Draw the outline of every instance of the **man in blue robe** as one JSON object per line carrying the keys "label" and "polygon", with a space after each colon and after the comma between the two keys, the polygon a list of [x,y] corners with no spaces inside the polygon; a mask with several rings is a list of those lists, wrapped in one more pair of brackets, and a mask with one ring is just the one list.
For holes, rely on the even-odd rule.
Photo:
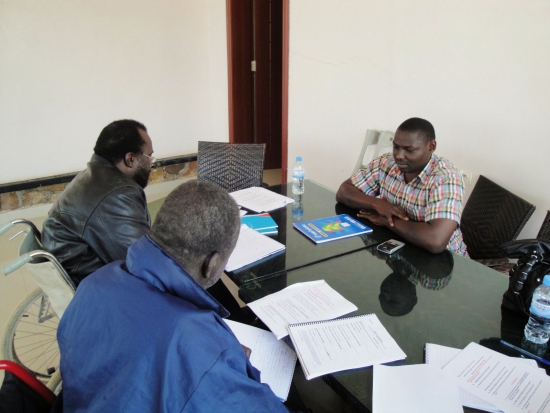
{"label": "man in blue robe", "polygon": [[251,365],[243,348],[223,320],[228,312],[204,290],[217,282],[236,244],[240,226],[238,207],[227,193],[209,182],[191,181],[180,186],[167,197],[149,234],[139,239],[129,248],[126,261],[116,261],[103,267],[83,280],[59,325],[58,340],[61,351],[61,370],[63,378],[63,412],[288,412],[286,408],[266,384],[261,384],[259,371]]}

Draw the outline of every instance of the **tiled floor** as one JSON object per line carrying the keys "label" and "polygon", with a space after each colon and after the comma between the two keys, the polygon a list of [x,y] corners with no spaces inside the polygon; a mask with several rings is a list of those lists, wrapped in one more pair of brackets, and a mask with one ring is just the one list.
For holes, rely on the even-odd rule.
{"label": "tiled floor", "polygon": [[[36,285],[27,271],[24,267],[7,276],[0,274],[0,330],[3,339],[5,329],[13,313],[18,306],[32,291],[36,289]],[[338,396],[320,379],[316,379],[309,381],[305,380],[302,370],[298,367],[295,374],[295,383],[307,406],[311,408],[315,413],[329,413],[346,411],[346,406]],[[9,240],[22,229],[15,226],[0,237],[0,269],[17,257],[22,235],[18,235],[13,239]],[[40,208],[38,217],[33,217],[32,211],[19,211],[6,215],[0,213],[0,227],[6,222],[19,216],[25,217],[30,216],[30,220],[41,230],[47,208]],[[166,195],[175,185],[169,185],[160,184],[146,188],[149,203]],[[281,169],[276,170],[264,171],[264,182],[270,185],[281,183]],[[223,281],[229,286],[232,293],[236,296],[236,286],[225,276]],[[0,371],[0,381],[4,376]]]}

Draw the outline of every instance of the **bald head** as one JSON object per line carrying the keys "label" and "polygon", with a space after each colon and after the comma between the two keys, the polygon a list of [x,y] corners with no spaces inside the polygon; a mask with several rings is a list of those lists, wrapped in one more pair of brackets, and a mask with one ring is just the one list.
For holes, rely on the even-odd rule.
{"label": "bald head", "polygon": [[240,227],[240,219],[237,205],[231,196],[225,191],[212,183],[194,180],[182,184],[169,194],[159,212],[150,232],[150,237],[175,259],[188,273],[204,287],[207,288],[218,280],[236,243]]}

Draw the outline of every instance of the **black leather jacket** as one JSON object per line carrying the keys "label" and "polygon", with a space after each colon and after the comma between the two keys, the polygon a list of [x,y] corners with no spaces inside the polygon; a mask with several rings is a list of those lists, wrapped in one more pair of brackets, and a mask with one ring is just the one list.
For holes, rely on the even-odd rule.
{"label": "black leather jacket", "polygon": [[150,221],[144,191],[135,181],[127,177],[112,164],[103,158],[94,154],[91,159],[86,170],[78,174],[59,197],[49,212],[49,216],[44,223],[42,235],[43,248],[55,255],[77,285],[83,278],[104,265],[113,261],[126,258],[127,248],[136,240],[150,231]]}

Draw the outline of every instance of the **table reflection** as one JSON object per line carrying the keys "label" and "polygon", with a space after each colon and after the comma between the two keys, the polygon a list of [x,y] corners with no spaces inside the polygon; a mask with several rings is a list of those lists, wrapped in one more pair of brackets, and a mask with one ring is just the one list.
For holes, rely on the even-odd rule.
{"label": "table reflection", "polygon": [[412,311],[418,300],[416,290],[417,285],[430,290],[440,290],[446,287],[451,279],[454,262],[452,253],[445,251],[440,254],[431,254],[423,250],[404,247],[402,251],[389,255],[381,252],[374,248],[369,250],[374,256],[385,261],[388,266],[394,271],[381,282],[379,299],[382,310],[387,314],[393,316],[402,316]]}

